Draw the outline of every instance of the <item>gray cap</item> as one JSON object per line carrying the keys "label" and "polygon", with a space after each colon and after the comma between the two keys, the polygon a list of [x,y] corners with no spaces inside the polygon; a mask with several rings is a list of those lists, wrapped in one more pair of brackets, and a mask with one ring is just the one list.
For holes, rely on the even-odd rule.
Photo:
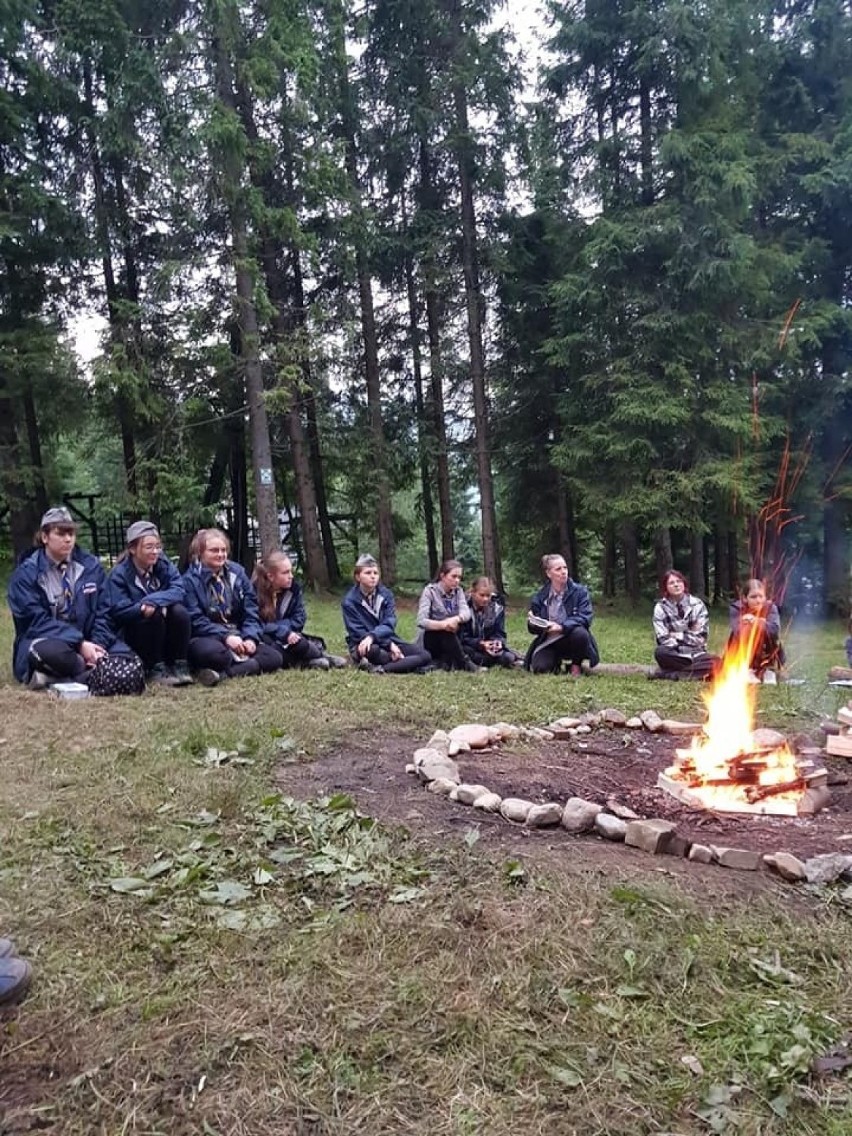
{"label": "gray cap", "polygon": [[48,509],[41,518],[40,526],[42,530],[46,529],[52,526],[56,525],[77,527],[76,523],[68,509],[63,506],[56,506]]}
{"label": "gray cap", "polygon": [[370,566],[377,566],[377,562],[375,558],[372,554],[366,553],[358,557],[355,564],[355,568],[358,569]]}
{"label": "gray cap", "polygon": [[153,535],[159,538],[159,532],[156,526],[152,522],[144,520],[139,520],[131,524],[128,528],[126,534],[126,543],[129,545],[145,536]]}

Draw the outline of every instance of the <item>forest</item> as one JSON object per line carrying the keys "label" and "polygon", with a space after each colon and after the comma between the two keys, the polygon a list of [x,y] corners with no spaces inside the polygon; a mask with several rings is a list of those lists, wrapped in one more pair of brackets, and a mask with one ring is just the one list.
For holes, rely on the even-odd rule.
{"label": "forest", "polygon": [[[540,554],[558,549],[601,596],[639,604],[671,564],[689,573],[693,592],[721,600],[748,574],[769,576],[777,593],[812,587],[828,615],[848,613],[852,516],[852,4],[843,0],[549,0],[535,13],[485,0],[5,0],[0,10],[0,505],[5,543],[26,548],[43,509],[69,493],[95,494],[100,515],[153,516],[165,533],[225,517],[238,559],[277,543],[282,511],[304,575],[319,590],[347,577],[355,547],[375,550],[386,582],[421,580],[451,555],[508,588],[531,580]],[[98,354],[84,366],[73,349],[81,326],[99,329]]]}

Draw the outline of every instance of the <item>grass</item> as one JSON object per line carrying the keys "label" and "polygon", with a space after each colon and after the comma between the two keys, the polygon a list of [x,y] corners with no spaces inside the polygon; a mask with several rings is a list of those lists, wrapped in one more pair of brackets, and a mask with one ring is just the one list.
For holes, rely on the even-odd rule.
{"label": "grass", "polygon": [[[342,799],[295,803],[273,792],[277,762],[319,760],[355,729],[422,738],[436,726],[472,720],[536,723],[585,707],[657,708],[684,717],[700,710],[696,686],[604,677],[579,681],[511,674],[381,679],[353,672],[289,673],[207,690],[157,691],[139,699],[63,703],[28,694],[7,680],[0,684],[0,930],[13,933],[37,971],[31,997],[0,1028],[0,1131],[76,1134],[371,1134],[642,1133],[849,1134],[850,1085],[844,1074],[818,1082],[807,1075],[809,1060],[849,1033],[852,1005],[848,910],[836,895],[814,896],[775,884],[738,891],[725,878],[709,892],[705,876],[669,879],[651,857],[604,873],[573,843],[558,871],[522,857],[508,861],[466,839],[424,841],[374,825]],[[845,698],[823,681],[829,665],[842,662],[842,627],[791,627],[787,637],[793,670],[808,684],[760,690],[760,720],[789,729],[810,729]],[[602,611],[595,627],[605,660],[650,661],[648,618]],[[311,629],[342,650],[338,605],[311,603]],[[8,669],[10,625],[0,618],[0,656]],[[525,644],[521,614],[512,615],[509,639]],[[405,608],[402,631],[412,632],[412,612]]]}

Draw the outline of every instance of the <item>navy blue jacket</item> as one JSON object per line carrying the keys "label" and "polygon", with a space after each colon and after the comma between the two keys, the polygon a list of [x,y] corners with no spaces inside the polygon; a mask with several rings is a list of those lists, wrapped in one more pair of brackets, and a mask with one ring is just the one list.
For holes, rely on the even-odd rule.
{"label": "navy blue jacket", "polygon": [[261,622],[265,639],[284,643],[292,632],[302,635],[307,619],[307,614],[301,585],[295,579],[289,589],[290,595],[290,602],[283,617]]}
{"label": "navy blue jacket", "polygon": [[[561,612],[558,621],[562,627],[563,633],[567,634],[577,627],[581,627],[589,631],[590,647],[589,665],[595,666],[600,662],[599,652],[595,640],[590,631],[594,613],[588,589],[584,586],[569,578],[561,597]],[[549,619],[547,601],[551,591],[551,584],[546,584],[531,598],[530,607],[532,614],[544,619]],[[529,627],[530,632],[538,636],[532,645],[533,649],[546,639],[545,634],[539,634],[536,628]]]}
{"label": "navy blue jacket", "polygon": [[346,594],[341,603],[348,647],[352,650],[367,636],[371,636],[378,646],[386,648],[393,642],[398,644],[405,642],[396,635],[396,625],[397,619],[393,594],[389,589],[380,583],[377,587],[378,597],[378,613],[374,613],[366,602],[357,582]]}
{"label": "navy blue jacket", "polygon": [[222,570],[229,598],[230,612],[227,622],[222,622],[211,600],[210,590],[213,573],[202,564],[194,564],[183,574],[182,579],[186,597],[186,604],[191,620],[191,633],[193,637],[213,637],[224,640],[230,635],[237,634],[242,638],[260,642],[262,634],[256,593],[244,569],[237,562],[226,561]]}
{"label": "navy blue jacket", "polygon": [[155,591],[148,593],[143,587],[138,570],[130,556],[114,566],[107,580],[107,594],[111,619],[121,628],[144,620],[141,610],[143,603],[162,608],[185,603],[185,591],[180,573],[170,559],[161,553],[151,571],[158,586]]}
{"label": "navy blue jacket", "polygon": [[106,590],[106,576],[100,561],[93,555],[75,546],[71,555],[72,560],[83,567],[83,572],[75,583],[72,609],[67,618],[57,618],[43,583],[43,577],[49,566],[48,558],[43,548],[36,550],[20,562],[11,577],[8,589],[8,602],[14,619],[13,671],[19,682],[26,682],[29,674],[28,653],[33,640],[47,638],[60,640],[77,648],[85,640],[119,653],[130,650],[117,637],[115,628],[110,618]]}
{"label": "navy blue jacket", "polygon": [[459,628],[459,638],[468,645],[475,645],[482,641],[500,640],[505,646],[506,642],[505,615],[505,605],[500,597],[496,595],[492,595],[484,610],[478,611],[469,599],[471,618],[468,622],[461,624]]}

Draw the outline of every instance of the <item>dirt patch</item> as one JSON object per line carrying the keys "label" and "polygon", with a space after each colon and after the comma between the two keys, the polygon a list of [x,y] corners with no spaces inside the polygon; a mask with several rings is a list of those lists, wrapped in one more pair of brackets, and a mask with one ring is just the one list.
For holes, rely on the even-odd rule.
{"label": "dirt patch", "polygon": [[[811,818],[732,816],[690,809],[656,787],[657,774],[672,762],[678,740],[670,736],[600,729],[580,741],[506,742],[489,750],[459,755],[457,760],[464,781],[483,784],[503,797],[519,797],[538,803],[577,796],[601,803],[611,797],[643,817],[658,817],[676,822],[679,832],[694,842],[738,847],[765,852],[786,850],[804,859],[824,852],[852,851],[852,841],[840,839],[852,834],[852,785],[847,761],[826,756],[832,795],[831,806]],[[531,830],[428,793],[404,767],[425,738],[386,735],[373,738],[358,734],[343,750],[327,753],[315,762],[281,765],[276,776],[281,791],[303,799],[330,792],[350,792],[364,812],[386,823],[401,824],[440,841],[459,826],[479,825],[480,833],[508,854],[536,848],[558,853],[561,849],[594,865],[602,859],[641,857],[635,850],[605,842],[595,836],[575,837],[559,829]],[[661,856],[654,864],[672,871],[678,863],[691,872],[700,866]]]}

